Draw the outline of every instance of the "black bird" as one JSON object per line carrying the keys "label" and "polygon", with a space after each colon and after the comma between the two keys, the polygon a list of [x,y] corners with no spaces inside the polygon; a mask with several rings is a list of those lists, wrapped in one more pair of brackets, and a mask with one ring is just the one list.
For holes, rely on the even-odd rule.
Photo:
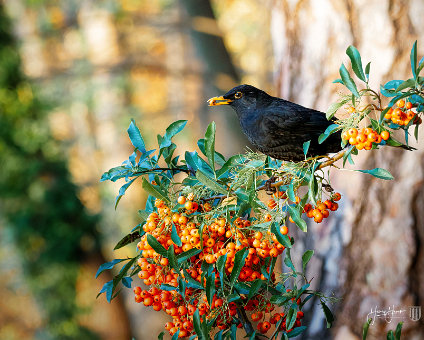
{"label": "black bird", "polygon": [[320,156],[341,151],[341,137],[340,132],[334,133],[321,144],[318,143],[318,138],[332,122],[327,120],[324,113],[269,95],[263,91],[250,85],[239,85],[220,97],[214,97],[208,100],[209,106],[229,105],[236,111],[242,130],[249,140],[259,151],[276,159],[292,161],[305,160],[303,149],[304,142],[311,141],[307,156]]}

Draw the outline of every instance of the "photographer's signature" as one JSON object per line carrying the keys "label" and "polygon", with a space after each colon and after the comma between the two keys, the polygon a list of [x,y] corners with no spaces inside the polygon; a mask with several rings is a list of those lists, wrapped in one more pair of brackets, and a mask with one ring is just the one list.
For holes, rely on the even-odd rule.
{"label": "photographer's signature", "polygon": [[373,325],[376,319],[384,319],[387,323],[391,323],[392,319],[404,319],[409,318],[414,321],[418,321],[421,317],[421,306],[412,306],[407,309],[397,309],[393,306],[389,307],[386,309],[379,309],[376,305],[375,308],[371,308],[371,312],[367,314],[367,320],[371,320],[370,324]]}

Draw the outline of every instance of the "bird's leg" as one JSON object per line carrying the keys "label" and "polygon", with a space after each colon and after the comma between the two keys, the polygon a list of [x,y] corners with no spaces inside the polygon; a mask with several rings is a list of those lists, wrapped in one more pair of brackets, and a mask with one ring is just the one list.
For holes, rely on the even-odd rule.
{"label": "bird's leg", "polygon": [[272,184],[276,181],[276,177],[274,176],[272,176],[264,183],[264,187],[267,194],[270,195],[271,195],[277,191],[278,190],[274,187],[272,187]]}
{"label": "bird's leg", "polygon": [[335,190],[330,186],[332,185],[326,184],[323,183],[322,185],[324,189],[328,192],[332,192]]}

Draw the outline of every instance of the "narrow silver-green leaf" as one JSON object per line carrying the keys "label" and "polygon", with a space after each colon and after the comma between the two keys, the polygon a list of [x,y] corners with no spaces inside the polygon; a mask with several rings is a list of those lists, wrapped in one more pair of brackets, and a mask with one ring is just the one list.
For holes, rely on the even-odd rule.
{"label": "narrow silver-green leaf", "polygon": [[215,173],[215,137],[216,127],[215,122],[211,122],[208,127],[205,134],[205,151],[209,161],[209,164],[212,168]]}
{"label": "narrow silver-green leaf", "polygon": [[292,206],[288,206],[288,210],[291,217],[295,223],[303,232],[307,232],[307,225],[305,221],[301,218],[299,211]]}
{"label": "narrow silver-green leaf", "polygon": [[157,188],[147,181],[146,178],[143,178],[142,181],[142,188],[148,193],[158,199],[165,201],[166,203],[170,203],[170,201],[169,199],[164,192],[163,192],[158,188]]}
{"label": "narrow silver-green leaf", "polygon": [[357,171],[369,174],[377,178],[383,179],[386,180],[393,180],[394,178],[388,170],[380,168],[374,168],[376,169],[368,170],[357,170]]}
{"label": "narrow silver-green leaf", "polygon": [[226,189],[221,186],[205,173],[199,169],[199,170],[196,171],[196,178],[203,184],[212,190],[216,192],[221,194],[225,194],[227,193]]}
{"label": "narrow silver-green leaf", "polygon": [[172,241],[179,247],[183,246],[182,245],[182,242],[180,237],[179,236],[174,223],[172,223],[171,238]]}
{"label": "narrow silver-green leaf", "polygon": [[303,271],[305,271],[306,267],[307,264],[312,257],[314,253],[314,250],[308,250],[303,254],[302,259],[302,263]]}
{"label": "narrow silver-green leaf", "polygon": [[351,61],[352,67],[352,68],[354,72],[358,78],[365,82],[367,81],[365,75],[363,71],[361,57],[359,51],[352,45],[347,48],[346,53],[349,57]]}
{"label": "narrow silver-green leaf", "polygon": [[412,73],[415,80],[417,77],[417,41],[415,41],[411,50],[410,58],[411,64]]}
{"label": "narrow silver-green leaf", "polygon": [[147,241],[150,246],[159,254],[167,258],[168,258],[168,253],[166,249],[156,240],[156,238],[149,234],[147,234]]}
{"label": "narrow silver-green leaf", "polygon": [[233,287],[240,274],[241,270],[245,263],[245,260],[248,254],[248,250],[249,249],[245,248],[236,253],[235,255],[234,262],[234,266],[230,276],[230,286]]}
{"label": "narrow silver-green leaf", "polygon": [[356,85],[350,75],[344,64],[342,64],[339,70],[340,75],[342,80],[344,84],[352,93],[355,97],[359,98],[360,96]]}

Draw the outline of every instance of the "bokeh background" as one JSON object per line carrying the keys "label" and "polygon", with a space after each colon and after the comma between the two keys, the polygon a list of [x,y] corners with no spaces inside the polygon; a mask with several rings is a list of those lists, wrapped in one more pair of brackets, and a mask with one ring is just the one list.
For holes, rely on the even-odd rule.
{"label": "bokeh background", "polygon": [[[112,277],[105,273],[96,280],[93,275],[102,262],[135,254],[131,247],[112,252],[115,243],[137,224],[137,210],[143,207],[145,196],[136,185],[129,189],[115,212],[113,203],[120,183],[99,183],[100,174],[126,159],[132,149],[126,133],[131,117],[135,119],[148,145],[154,145],[157,137],[175,119],[188,119],[189,123],[178,139],[180,150],[193,149],[211,120],[217,121],[217,149],[227,155],[245,150],[247,144],[230,109],[206,107],[206,100],[240,83],[250,83],[268,92],[316,109],[325,111],[342,89],[333,83],[341,63],[348,61],[344,50],[352,43],[361,51],[364,61],[371,61],[371,85],[378,89],[379,84],[391,79],[405,79],[410,76],[409,53],[414,41],[418,39],[418,55],[424,55],[423,0],[351,0],[347,1],[323,0],[173,0],[2,0],[0,7],[0,339],[155,339],[167,318],[134,303],[132,294],[127,290],[109,305],[103,295],[96,300],[97,291]],[[315,288],[343,298],[332,307],[336,317],[335,328],[327,331],[320,306],[312,300],[306,313],[308,330],[301,339],[359,339],[362,325],[371,308],[422,306],[424,299],[424,150],[424,144],[412,142],[419,151],[407,152],[390,149],[360,153],[357,166],[362,168],[383,167],[391,171],[397,180],[388,183],[347,171],[331,172],[334,187],[345,195],[340,211],[325,223],[310,226],[308,235],[296,235],[299,255],[304,248],[317,250],[309,269]],[[424,339],[423,323],[403,319],[405,339]],[[397,323],[378,320],[370,329],[370,339],[379,339]]]}

